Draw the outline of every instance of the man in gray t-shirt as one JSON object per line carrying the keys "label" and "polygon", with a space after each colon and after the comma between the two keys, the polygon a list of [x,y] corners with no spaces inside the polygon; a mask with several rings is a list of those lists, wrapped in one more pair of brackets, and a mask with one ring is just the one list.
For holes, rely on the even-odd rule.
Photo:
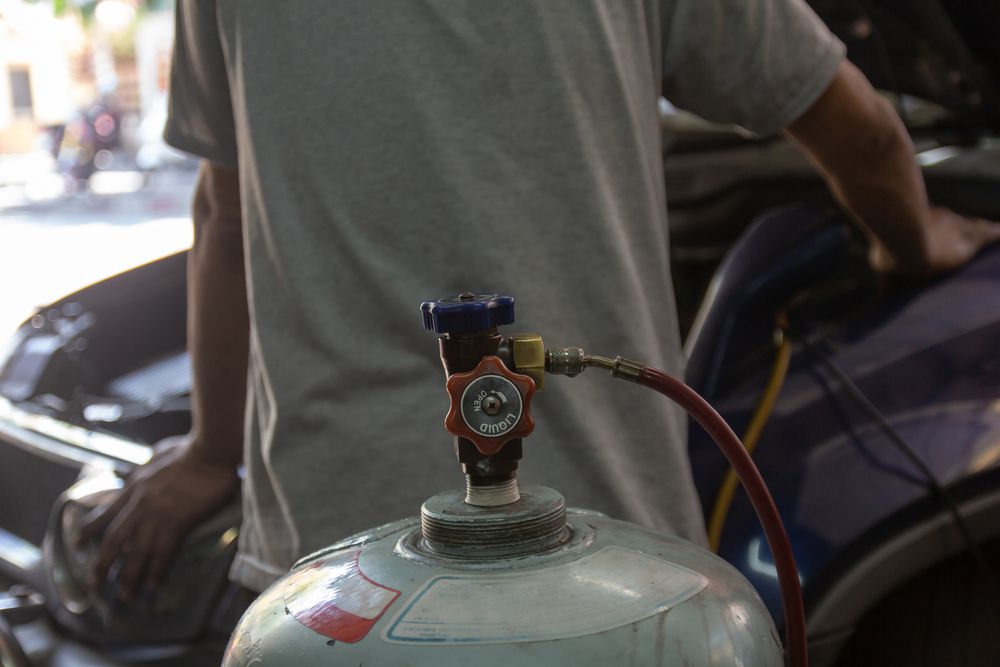
{"label": "man in gray t-shirt", "polygon": [[[195,523],[235,494],[239,462],[245,466],[243,530],[233,578],[260,591],[302,555],[359,529],[417,513],[421,500],[461,480],[443,424],[446,400],[434,341],[421,331],[416,306],[423,300],[468,289],[500,291],[518,297],[519,321],[554,345],[580,345],[599,354],[630,356],[677,374],[683,370],[670,277],[658,102],[663,94],[679,107],[765,135],[788,128],[826,173],[839,197],[888,247],[879,260],[914,274],[934,273],[965,261],[996,229],[929,207],[909,139],[893,112],[843,58],[844,49],[801,0],[564,0],[377,2],[366,0],[238,3],[234,0],[180,0],[167,142],[205,159],[193,209],[196,235],[190,259],[190,345],[195,371],[193,432],[137,471],[116,503],[94,514],[87,531],[105,533],[97,575],[102,576],[124,543],[129,546],[122,577],[127,591],[161,576],[175,545]],[[686,457],[684,418],[649,392],[585,379],[550,383],[535,401],[537,432],[526,442],[521,477],[562,490],[568,501],[703,543],[704,528]]]}

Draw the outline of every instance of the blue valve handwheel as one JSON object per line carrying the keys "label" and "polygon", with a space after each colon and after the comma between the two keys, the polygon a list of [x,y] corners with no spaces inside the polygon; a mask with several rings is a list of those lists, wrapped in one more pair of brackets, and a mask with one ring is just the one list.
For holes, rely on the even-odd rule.
{"label": "blue valve handwheel", "polygon": [[423,302],[421,306],[425,328],[440,334],[451,333],[472,333],[514,323],[514,298],[493,293],[477,294],[466,292],[434,301]]}

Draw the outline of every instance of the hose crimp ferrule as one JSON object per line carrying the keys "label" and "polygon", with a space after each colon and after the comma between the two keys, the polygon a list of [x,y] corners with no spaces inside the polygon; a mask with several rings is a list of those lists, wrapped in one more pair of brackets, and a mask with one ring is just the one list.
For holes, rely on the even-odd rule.
{"label": "hose crimp ferrule", "polygon": [[636,383],[638,383],[642,372],[647,367],[636,362],[618,356],[615,359],[611,369],[611,373],[613,377],[622,379]]}

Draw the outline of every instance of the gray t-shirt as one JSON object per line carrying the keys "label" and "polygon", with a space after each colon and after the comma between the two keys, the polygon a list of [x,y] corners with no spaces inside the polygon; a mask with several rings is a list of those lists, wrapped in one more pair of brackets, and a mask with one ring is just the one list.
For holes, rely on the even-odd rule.
{"label": "gray t-shirt", "polygon": [[[596,354],[627,356],[677,374],[682,366],[670,274],[658,103],[661,93],[679,107],[762,134],[773,133],[797,118],[830,83],[844,49],[801,0],[427,0],[423,2],[180,0],[167,141],[177,147],[240,170],[252,325],[244,526],[233,578],[259,591],[302,555],[358,530],[417,513],[424,498],[463,482],[443,420],[447,405],[435,338],[421,329],[419,302],[465,290],[503,292],[517,297],[519,330],[539,331],[549,346],[578,345]],[[525,443],[520,478],[560,489],[569,503],[704,542],[703,520],[687,462],[684,417],[653,392],[591,372],[575,379],[551,378],[534,402],[536,431]]]}

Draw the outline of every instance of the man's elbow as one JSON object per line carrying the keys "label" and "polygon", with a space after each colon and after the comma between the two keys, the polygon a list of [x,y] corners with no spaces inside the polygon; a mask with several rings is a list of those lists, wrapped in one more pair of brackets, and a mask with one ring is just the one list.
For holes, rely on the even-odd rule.
{"label": "man's elbow", "polygon": [[802,145],[826,168],[836,171],[912,153],[912,144],[906,129],[891,103],[877,92],[859,70],[845,60],[827,89],[805,113],[787,128],[789,135]]}
{"label": "man's elbow", "polygon": [[242,214],[238,171],[204,160],[200,169],[195,191],[192,212],[192,217],[195,228],[196,241],[199,234],[214,233],[242,236]]}
{"label": "man's elbow", "polygon": [[866,123],[859,123],[847,137],[847,144],[858,158],[867,162],[880,160],[889,157],[895,158],[913,153],[912,141],[905,126],[890,101],[873,91],[875,98],[872,102],[872,109]]}

